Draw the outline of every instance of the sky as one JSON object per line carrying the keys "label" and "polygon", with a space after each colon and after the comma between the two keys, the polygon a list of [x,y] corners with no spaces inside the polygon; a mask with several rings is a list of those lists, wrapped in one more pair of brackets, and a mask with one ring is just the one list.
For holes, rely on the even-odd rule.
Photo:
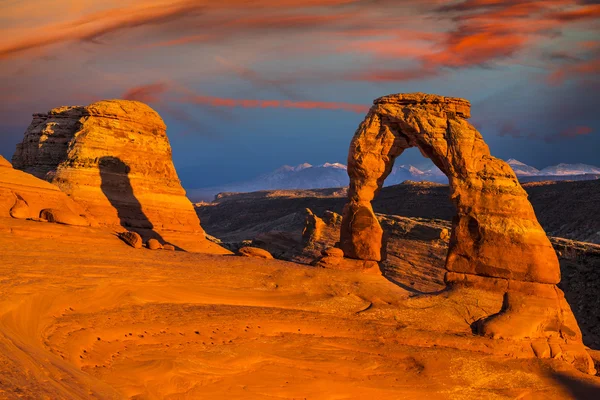
{"label": "sky", "polygon": [[[563,162],[600,165],[600,1],[570,0],[461,0],[457,1],[387,0],[118,0],[0,0],[0,153],[10,160],[31,120],[31,114],[64,105],[86,105],[102,99],[123,98],[146,102],[164,118],[173,150],[173,158],[184,188],[198,188],[245,180],[287,164],[345,162],[350,140],[373,100],[386,94],[418,91],[466,98],[472,102],[472,123],[479,129],[495,157],[514,158],[538,168]],[[422,166],[425,161],[418,151],[408,151],[395,162]]]}

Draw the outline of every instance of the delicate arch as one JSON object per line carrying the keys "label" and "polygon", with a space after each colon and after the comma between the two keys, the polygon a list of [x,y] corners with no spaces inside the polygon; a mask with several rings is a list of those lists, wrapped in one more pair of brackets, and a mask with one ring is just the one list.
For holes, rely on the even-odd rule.
{"label": "delicate arch", "polygon": [[352,139],[348,157],[348,171],[350,182],[348,202],[345,207],[340,243],[346,257],[379,261],[382,253],[382,230],[373,212],[371,201],[376,196],[393,167],[394,160],[407,148],[416,147],[448,176],[450,188],[450,196],[458,214],[453,218],[452,231],[446,263],[448,282],[471,280],[476,276],[553,284],[560,282],[560,272],[557,257],[544,231],[538,222],[533,209],[510,166],[503,161],[492,156],[481,135],[467,120],[470,116],[470,103],[463,99],[416,93],[391,95],[377,99]]}

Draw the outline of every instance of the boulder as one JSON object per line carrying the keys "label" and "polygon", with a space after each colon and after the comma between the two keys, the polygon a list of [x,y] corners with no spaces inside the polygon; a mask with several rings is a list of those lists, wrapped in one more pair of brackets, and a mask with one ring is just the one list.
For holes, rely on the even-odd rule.
{"label": "boulder", "polygon": [[330,247],[328,248],[323,250],[322,253],[323,256],[339,257],[343,257],[344,255],[343,250],[339,249],[341,248],[334,247]]}
{"label": "boulder", "polygon": [[448,241],[450,237],[450,233],[448,229],[445,228],[440,231],[440,240],[447,242]]}
{"label": "boulder", "polygon": [[119,233],[119,237],[126,243],[136,249],[138,249],[142,248],[142,246],[143,242],[141,237],[138,233],[130,231],[126,231],[126,232]]}
{"label": "boulder", "polygon": [[181,185],[172,161],[170,144],[166,132],[166,126],[158,114],[148,106],[137,101],[105,100],[86,106],[69,106],[56,108],[42,114],[35,114],[22,142],[18,144],[13,159],[14,167],[49,181],[56,185],[82,206],[103,225],[125,227],[129,230],[152,230],[158,233],[164,231],[197,234],[197,241],[204,241],[204,234],[197,216]]}
{"label": "boulder", "polygon": [[86,219],[74,213],[69,210],[48,208],[41,210],[39,217],[48,221],[49,222],[57,223],[66,225],[81,226],[87,226],[89,225]]}
{"label": "boulder", "polygon": [[247,246],[240,248],[238,251],[238,255],[246,257],[260,258],[265,259],[273,259],[273,256],[267,251],[260,248],[254,247]]}
{"label": "boulder", "polygon": [[159,241],[156,239],[152,238],[148,240],[146,245],[148,249],[155,250],[162,249],[163,247]]}
{"label": "boulder", "polygon": [[475,328],[481,334],[492,338],[523,339],[534,340],[539,354],[546,354],[540,347],[542,341],[561,339],[552,345],[563,350],[555,356],[568,362],[585,372],[591,373],[595,370],[583,346],[581,333],[570,308],[556,284],[560,281],[559,263],[548,237],[538,222],[532,206],[511,167],[505,162],[492,156],[482,136],[467,120],[470,116],[470,103],[463,99],[418,93],[390,95],[377,99],[352,139],[348,156],[348,173],[350,180],[347,203],[344,209],[340,238],[341,247],[346,257],[369,261],[381,261],[385,252],[382,246],[383,232],[370,204],[381,189],[386,178],[390,174],[395,160],[406,148],[415,147],[449,177],[450,198],[458,212],[453,219],[446,265],[445,281],[454,290],[469,287],[496,292],[505,299],[501,310],[478,321]]}
{"label": "boulder", "polygon": [[171,251],[175,251],[175,246],[171,244],[164,244],[163,247],[164,250]]}

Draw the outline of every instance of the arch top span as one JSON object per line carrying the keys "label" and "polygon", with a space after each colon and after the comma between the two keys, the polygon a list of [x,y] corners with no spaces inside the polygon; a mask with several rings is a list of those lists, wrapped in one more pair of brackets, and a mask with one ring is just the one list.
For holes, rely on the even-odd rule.
{"label": "arch top span", "polygon": [[398,106],[405,106],[409,105],[427,107],[428,105],[433,106],[439,106],[444,112],[454,113],[459,116],[466,119],[470,118],[470,109],[471,105],[469,101],[465,99],[453,97],[448,97],[432,94],[418,92],[416,93],[402,93],[389,95],[378,98],[373,101],[373,105],[382,105],[386,104]]}

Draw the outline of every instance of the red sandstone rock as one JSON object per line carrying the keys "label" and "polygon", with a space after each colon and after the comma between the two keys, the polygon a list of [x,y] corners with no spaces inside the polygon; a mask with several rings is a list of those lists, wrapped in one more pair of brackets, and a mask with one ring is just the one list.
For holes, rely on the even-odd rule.
{"label": "red sandstone rock", "polygon": [[57,223],[66,225],[81,226],[88,226],[86,219],[74,213],[67,210],[64,210],[49,208],[41,210],[39,217],[48,221],[49,222]]}
{"label": "red sandstone rock", "polygon": [[105,100],[83,107],[60,107],[43,114],[36,114],[13,158],[15,168],[29,172],[41,178],[45,178],[58,186],[80,204],[103,225],[121,225],[129,229],[195,233],[198,241],[205,238],[196,214],[181,185],[171,159],[171,150],[164,123],[158,114],[145,104],[136,101],[114,100]]}
{"label": "red sandstone rock", "polygon": [[157,239],[152,238],[147,241],[147,248],[152,250],[156,250],[164,248],[163,247]]}
{"label": "red sandstone rock", "polygon": [[238,255],[248,257],[250,257],[268,259],[273,259],[273,256],[267,251],[259,248],[247,246],[243,247],[238,250]]}
{"label": "red sandstone rock", "polygon": [[305,246],[309,246],[320,239],[325,223],[322,219],[315,215],[309,208],[305,209],[306,214],[305,225],[302,235],[303,243]]}
{"label": "red sandstone rock", "polygon": [[350,185],[341,228],[341,247],[348,258],[377,261],[382,259],[382,230],[372,209],[371,202],[392,170],[394,160],[407,148],[416,147],[449,177],[450,197],[458,212],[453,222],[446,262],[446,282],[456,288],[468,285],[504,293],[505,305],[499,312],[478,322],[479,333],[495,338],[558,340],[561,346],[570,348],[561,353],[561,358],[586,372],[593,372],[593,365],[583,347],[580,330],[564,297],[555,285],[560,281],[560,271],[557,257],[529,202],[525,192],[508,164],[492,156],[481,135],[466,119],[470,117],[470,104],[467,100],[420,93],[391,95],[377,99],[352,139],[348,157],[348,170]]}
{"label": "red sandstone rock", "polygon": [[77,204],[64,193],[59,190],[56,186],[35,177],[27,173],[13,169],[10,163],[0,157],[0,217],[10,217],[22,219],[37,218],[44,209],[50,208],[63,216],[69,216],[69,220],[78,220],[77,225],[89,225],[89,218],[80,217],[85,214],[82,207]]}
{"label": "red sandstone rock", "polygon": [[334,247],[330,247],[322,251],[323,256],[339,257],[343,257],[344,255],[343,250],[342,250],[339,248]]}
{"label": "red sandstone rock", "polygon": [[124,242],[133,247],[137,249],[143,248],[142,247],[143,242],[141,237],[138,233],[130,231],[126,231],[128,232],[123,232],[119,234],[119,236]]}

